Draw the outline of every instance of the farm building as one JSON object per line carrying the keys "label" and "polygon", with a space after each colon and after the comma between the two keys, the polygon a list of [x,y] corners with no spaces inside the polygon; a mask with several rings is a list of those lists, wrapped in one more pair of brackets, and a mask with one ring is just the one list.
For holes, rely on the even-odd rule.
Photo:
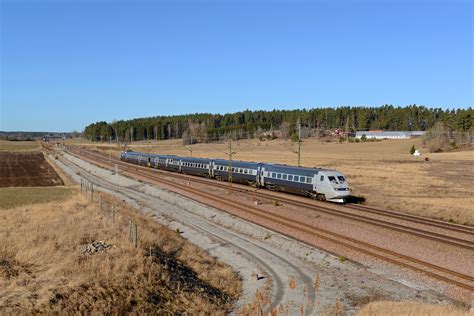
{"label": "farm building", "polygon": [[419,137],[423,135],[425,131],[384,131],[379,130],[375,131],[359,131],[355,133],[355,138],[360,139],[361,139],[364,134],[367,139],[408,139],[414,137]]}

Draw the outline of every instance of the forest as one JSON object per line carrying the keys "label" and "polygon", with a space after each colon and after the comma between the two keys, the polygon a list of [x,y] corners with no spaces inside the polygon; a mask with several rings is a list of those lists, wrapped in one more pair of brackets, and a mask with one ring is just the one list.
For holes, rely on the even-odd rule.
{"label": "forest", "polygon": [[84,137],[93,141],[100,141],[161,140],[175,138],[191,138],[190,142],[210,142],[230,137],[236,139],[259,137],[265,131],[282,131],[290,137],[296,135],[302,128],[308,130],[326,130],[338,128],[351,132],[369,130],[411,131],[416,130],[429,130],[439,122],[449,131],[472,133],[474,110],[470,108],[453,110],[413,105],[405,107],[397,107],[390,105],[385,105],[378,107],[353,107],[319,108],[291,110],[255,111],[247,110],[234,113],[220,114],[200,113],[169,116],[158,116],[108,122],[100,121],[86,126],[83,133]]}

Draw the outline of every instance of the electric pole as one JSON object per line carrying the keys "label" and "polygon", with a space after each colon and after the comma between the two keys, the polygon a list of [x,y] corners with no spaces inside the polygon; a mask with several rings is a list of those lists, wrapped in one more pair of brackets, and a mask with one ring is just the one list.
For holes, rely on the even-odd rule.
{"label": "electric pole", "polygon": [[193,156],[193,149],[192,151],[193,138],[191,134],[190,139],[190,144],[189,148],[185,146],[185,147],[189,152],[190,150],[191,159]]}
{"label": "electric pole", "polygon": [[346,119],[345,130],[346,138],[346,142],[349,142],[349,117],[348,115]]}
{"label": "electric pole", "polygon": [[297,150],[298,158],[298,165],[300,168],[301,164],[301,123],[299,119],[298,130],[298,152]]}
{"label": "electric pole", "polygon": [[236,154],[236,152],[233,152],[232,149],[232,139],[229,139],[229,146],[228,144],[229,155],[228,174],[229,187],[228,192],[230,194],[232,194],[232,158],[233,154]]}

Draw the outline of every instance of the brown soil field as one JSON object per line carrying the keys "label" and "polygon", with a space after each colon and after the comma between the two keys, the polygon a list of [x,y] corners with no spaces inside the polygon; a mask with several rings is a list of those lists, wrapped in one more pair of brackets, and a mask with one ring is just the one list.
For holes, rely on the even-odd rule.
{"label": "brown soil field", "polygon": [[[103,208],[75,190],[68,199],[0,210],[0,310],[0,314],[93,314],[147,314],[172,315],[176,314],[223,315],[230,310],[241,289],[239,276],[226,266],[200,249],[184,240],[181,236],[136,210],[107,195],[102,195]],[[139,231],[139,245],[136,249],[128,238],[128,219],[137,224]],[[105,250],[94,252],[85,252],[86,246],[95,241],[111,245]],[[117,206],[116,220],[112,219],[110,208],[111,203]]]}
{"label": "brown soil field", "polygon": [[59,176],[45,159],[42,153],[38,152],[0,152],[0,187],[16,187],[20,186],[27,187],[53,186],[62,185],[64,184]]}
{"label": "brown soil field", "polygon": [[[442,153],[429,153],[422,143],[422,139],[396,140],[387,140],[380,142],[352,143],[320,142],[313,139],[305,139],[301,146],[301,161],[304,166],[336,169],[346,174],[353,193],[366,198],[366,205],[405,212],[474,226],[474,151]],[[236,153],[233,158],[237,160],[274,162],[297,165],[297,156],[293,151],[297,148],[293,142],[279,139],[268,141],[253,140],[234,141],[232,148]],[[190,147],[194,157],[228,158],[228,143],[197,144],[185,147],[180,139],[163,141],[135,142],[128,148],[137,151],[185,156],[190,156]],[[101,144],[87,142],[83,145],[95,147],[108,154],[119,155],[118,145],[105,143]],[[421,150],[422,156],[418,157],[410,156],[409,151],[412,145]]]}

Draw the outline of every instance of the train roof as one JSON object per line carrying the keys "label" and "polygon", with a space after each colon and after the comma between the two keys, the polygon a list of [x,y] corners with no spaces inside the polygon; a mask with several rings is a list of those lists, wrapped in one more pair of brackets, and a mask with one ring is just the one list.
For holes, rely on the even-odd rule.
{"label": "train roof", "polygon": [[205,158],[188,157],[178,157],[184,161],[189,162],[204,162],[208,163],[213,159]]}
{"label": "train roof", "polygon": [[263,165],[266,171],[282,172],[300,175],[313,175],[325,170],[326,169],[318,168],[300,167],[296,166],[292,166],[283,164],[265,163]]}
{"label": "train roof", "polygon": [[[249,167],[256,168],[261,164],[256,162],[251,162],[236,160],[232,160],[232,166],[235,167],[241,167],[245,168]],[[228,166],[229,164],[229,160],[223,159],[214,159],[214,162],[218,164]]]}

